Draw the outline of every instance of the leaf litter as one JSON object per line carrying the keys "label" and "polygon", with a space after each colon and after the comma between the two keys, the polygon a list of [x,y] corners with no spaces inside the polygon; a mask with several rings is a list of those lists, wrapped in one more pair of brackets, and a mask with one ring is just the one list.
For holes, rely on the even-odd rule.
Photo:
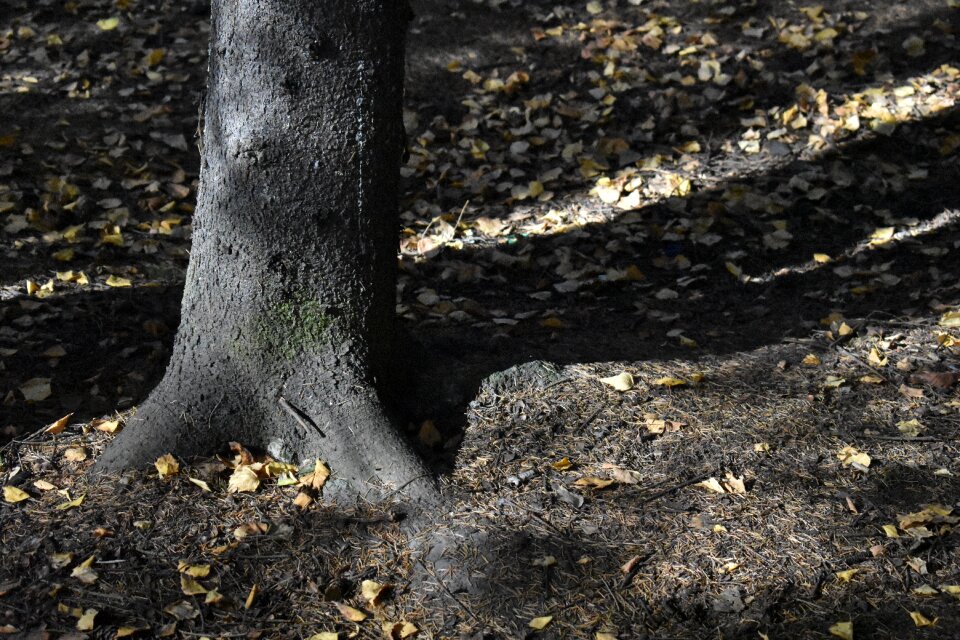
{"label": "leaf litter", "polygon": [[[466,3],[452,12],[421,1],[412,28],[398,310],[403,322],[427,344],[462,340],[457,370],[487,373],[521,352],[565,362],[602,362],[561,367],[557,387],[480,387],[461,435],[431,415],[420,420],[419,440],[435,457],[458,456],[447,487],[459,496],[458,514],[485,514],[497,525],[483,571],[499,586],[484,596],[409,589],[406,535],[388,510],[329,504],[321,490],[333,468],[290,469],[242,449],[204,466],[168,459],[151,474],[90,486],[83,475],[130,407],[155,383],[169,348],[190,237],[198,167],[193,141],[208,27],[203,7],[187,21],[179,4],[97,1],[80,3],[37,2],[0,23],[0,99],[15,117],[0,132],[0,212],[6,264],[0,350],[5,448],[3,580],[35,576],[3,597],[41,604],[36,618],[11,622],[118,634],[309,634],[413,636],[419,628],[450,635],[487,626],[503,636],[522,636],[531,620],[548,620],[538,632],[568,637],[697,636],[720,628],[727,635],[837,635],[957,626],[955,528],[960,303],[956,287],[957,130],[956,7],[942,3],[777,7],[651,3]],[[30,100],[53,96],[115,116],[94,119],[73,106],[52,117]],[[370,583],[396,586],[378,609],[369,602]],[[210,571],[202,576],[171,567],[170,557]],[[509,46],[476,34],[498,28]],[[597,385],[618,370],[632,377]],[[116,604],[97,590],[131,598]]]}

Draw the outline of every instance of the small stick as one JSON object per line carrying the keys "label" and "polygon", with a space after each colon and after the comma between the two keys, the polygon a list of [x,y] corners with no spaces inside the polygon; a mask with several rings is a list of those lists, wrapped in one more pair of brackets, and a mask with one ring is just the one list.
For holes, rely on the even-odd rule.
{"label": "small stick", "polygon": [[705,473],[691,479],[658,492],[642,500],[639,504],[645,504],[654,501],[671,493],[706,479],[710,477],[711,473]]}
{"label": "small stick", "polygon": [[307,416],[301,411],[295,407],[282,396],[278,396],[278,402],[283,409],[292,416],[301,427],[308,430],[312,429],[316,431],[321,437],[325,438],[326,434]]}

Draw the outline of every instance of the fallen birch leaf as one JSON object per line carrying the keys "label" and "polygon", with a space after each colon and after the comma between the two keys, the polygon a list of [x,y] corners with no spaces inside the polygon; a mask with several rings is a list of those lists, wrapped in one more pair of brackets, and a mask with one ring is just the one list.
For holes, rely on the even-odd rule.
{"label": "fallen birch leaf", "polygon": [[600,382],[618,391],[623,392],[630,390],[634,387],[635,382],[633,376],[627,372],[623,372],[615,376],[600,379]]}
{"label": "fallen birch leaf", "polygon": [[249,492],[255,491],[259,486],[260,482],[259,478],[254,470],[247,465],[237,467],[231,475],[228,481],[228,493]]}
{"label": "fallen birch leaf", "polygon": [[9,486],[4,486],[3,491],[4,501],[13,504],[24,501],[30,498],[30,495],[17,487]]}
{"label": "fallen birch leaf", "polygon": [[938,619],[937,617],[931,620],[926,617],[918,611],[912,611],[908,613],[916,626],[916,627],[921,628],[935,625]]}
{"label": "fallen birch leaf", "polygon": [[831,626],[829,629],[830,634],[843,640],[854,640],[852,621],[844,621],[842,622],[838,622]]}
{"label": "fallen birch leaf", "polygon": [[179,471],[179,464],[175,458],[170,454],[164,454],[155,461],[154,465],[159,474],[160,478],[167,478],[177,474]]}
{"label": "fallen birch leaf", "polygon": [[552,620],[554,616],[547,616],[537,617],[533,619],[528,623],[528,627],[537,630],[543,630]]}
{"label": "fallen birch leaf", "polygon": [[347,620],[353,622],[363,622],[368,616],[365,612],[341,603],[334,603],[342,616]]}
{"label": "fallen birch leaf", "polygon": [[44,429],[44,433],[55,435],[62,433],[68,424],[71,417],[72,417],[73,413],[69,413],[49,425]]}

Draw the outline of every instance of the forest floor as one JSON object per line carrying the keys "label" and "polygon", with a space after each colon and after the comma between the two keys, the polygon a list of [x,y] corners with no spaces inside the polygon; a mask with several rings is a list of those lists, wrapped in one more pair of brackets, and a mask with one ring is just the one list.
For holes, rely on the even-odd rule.
{"label": "forest floor", "polygon": [[[208,6],[165,0],[7,0],[0,8],[0,430],[4,498],[0,505],[0,633],[11,637],[356,638],[456,637],[669,638],[960,638],[960,147],[957,0],[810,4],[751,2],[418,0],[410,37],[405,119],[410,142],[400,234],[398,310],[411,344],[410,430],[439,473],[449,510],[412,529],[394,508],[301,499],[296,479],[242,450],[91,482],[84,472],[158,379],[169,353],[188,253],[199,162],[195,135],[205,73]],[[228,491],[237,471],[258,478],[253,491]]]}

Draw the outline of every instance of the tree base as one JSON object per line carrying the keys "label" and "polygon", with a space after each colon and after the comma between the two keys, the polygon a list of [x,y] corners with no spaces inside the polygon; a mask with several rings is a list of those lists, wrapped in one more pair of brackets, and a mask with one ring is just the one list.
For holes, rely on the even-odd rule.
{"label": "tree base", "polygon": [[[303,465],[322,459],[331,470],[331,478],[324,490],[325,496],[339,502],[361,499],[372,502],[394,500],[426,506],[442,501],[433,476],[400,435],[374,392],[355,385],[346,395],[341,391],[319,394],[316,389],[289,399],[282,394],[267,398],[262,389],[272,386],[262,380],[238,390],[236,384],[217,393],[218,384],[197,385],[171,379],[169,373],[97,461],[92,473],[101,474],[146,467],[165,454],[188,458],[211,453],[233,441],[266,451],[276,459]],[[337,398],[337,403],[320,401],[321,397]]]}

